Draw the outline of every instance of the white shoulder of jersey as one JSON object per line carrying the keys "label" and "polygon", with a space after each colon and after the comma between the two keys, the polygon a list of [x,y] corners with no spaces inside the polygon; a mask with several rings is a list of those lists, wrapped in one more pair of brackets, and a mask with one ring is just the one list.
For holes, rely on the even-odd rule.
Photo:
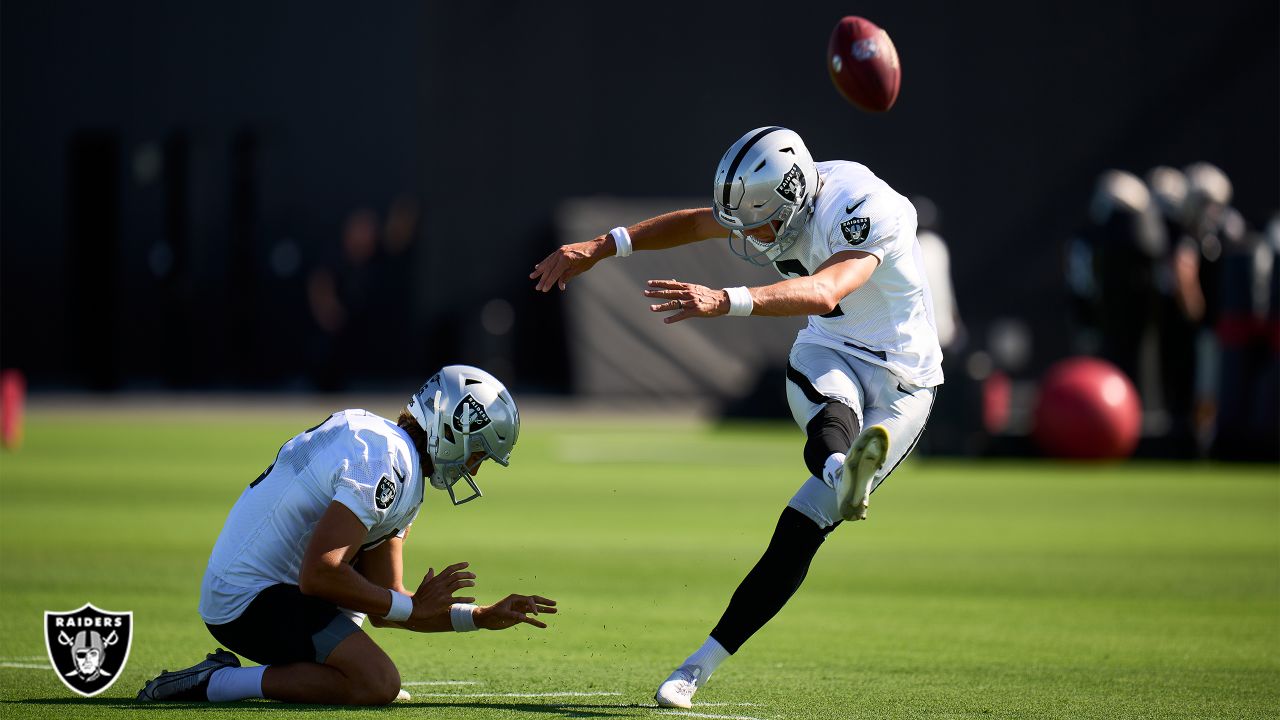
{"label": "white shoulder of jersey", "polygon": [[346,422],[350,444],[345,460],[336,479],[334,499],[348,507],[368,529],[397,518],[411,520],[422,500],[424,491],[419,458],[407,434],[393,422],[363,410],[345,410],[341,414]]}
{"label": "white shoulder of jersey", "polygon": [[868,252],[883,260],[886,253],[896,250],[895,243],[903,234],[902,229],[915,227],[915,210],[908,200],[875,175],[863,164],[845,161],[818,162],[819,175],[822,181],[815,209],[815,233],[824,238],[831,253],[849,250]]}

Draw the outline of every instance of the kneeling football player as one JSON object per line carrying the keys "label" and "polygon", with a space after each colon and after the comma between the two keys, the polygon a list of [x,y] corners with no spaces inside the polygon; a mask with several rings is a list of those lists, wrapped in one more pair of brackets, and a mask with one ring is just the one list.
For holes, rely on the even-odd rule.
{"label": "kneeling football player", "polygon": [[[487,458],[506,466],[519,431],[519,415],[511,395],[495,377],[474,367],[457,365],[443,368],[414,394],[396,423],[363,410],[344,410],[284,443],[272,465],[247,487],[233,507],[212,552],[202,584],[199,611],[213,637],[234,652],[261,665],[243,668],[235,655],[220,648],[192,668],[159,674],[137,696],[144,701],[229,701],[262,697],[297,703],[372,705],[391,703],[402,691],[397,666],[360,627],[366,614],[375,626],[429,632],[507,629],[521,623],[546,628],[534,615],[556,612],[554,601],[535,595],[511,595],[492,605],[473,606],[474,599],[454,594],[476,583],[465,562],[429,572],[412,595],[402,585],[403,542],[423,502],[426,484],[447,491],[455,506],[481,496],[473,478]],[[471,490],[460,500],[453,488],[461,479]]]}

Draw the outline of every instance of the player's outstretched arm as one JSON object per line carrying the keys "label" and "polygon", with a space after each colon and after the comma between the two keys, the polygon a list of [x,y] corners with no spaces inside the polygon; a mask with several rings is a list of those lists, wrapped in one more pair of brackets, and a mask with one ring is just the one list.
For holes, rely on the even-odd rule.
{"label": "player's outstretched arm", "polygon": [[529,624],[539,628],[547,628],[546,624],[532,616],[543,614],[553,614],[557,612],[556,601],[541,596],[512,594],[497,603],[477,608],[472,618],[479,628],[493,630],[506,629],[522,623]]}
{"label": "player's outstretched arm", "polygon": [[[627,228],[634,250],[655,250],[675,247],[726,234],[715,221],[708,207],[675,211],[643,221]],[[617,254],[617,246],[612,235],[604,234],[591,240],[561,246],[536,265],[529,278],[535,280],[535,290],[545,292],[555,287],[564,290],[569,280],[586,272],[600,260]]]}
{"label": "player's outstretched arm", "polygon": [[[749,314],[763,316],[800,316],[825,314],[834,309],[842,299],[862,286],[879,265],[879,259],[870,253],[855,251],[844,251],[834,255],[811,275],[783,280],[773,284],[748,289],[751,300]],[[650,280],[643,295],[660,301],[649,306],[652,312],[675,312],[662,320],[668,324],[695,317],[714,317],[729,314],[731,305],[728,290],[673,280]]]}

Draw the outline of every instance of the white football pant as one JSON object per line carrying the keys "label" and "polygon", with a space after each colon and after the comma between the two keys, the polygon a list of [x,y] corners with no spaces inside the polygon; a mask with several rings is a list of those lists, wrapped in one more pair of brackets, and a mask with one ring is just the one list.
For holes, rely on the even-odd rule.
{"label": "white football pant", "polygon": [[[865,427],[875,424],[883,425],[889,433],[890,447],[886,462],[872,482],[873,491],[913,449],[927,422],[937,389],[917,387],[899,378],[887,369],[834,349],[809,343],[796,343],[789,354],[789,365],[797,373],[790,373],[786,385],[788,402],[795,421],[803,430],[825,404],[821,398],[835,399],[851,408],[859,423],[853,430],[854,437]],[[841,519],[835,490],[817,477],[809,476],[788,504],[825,529]]]}

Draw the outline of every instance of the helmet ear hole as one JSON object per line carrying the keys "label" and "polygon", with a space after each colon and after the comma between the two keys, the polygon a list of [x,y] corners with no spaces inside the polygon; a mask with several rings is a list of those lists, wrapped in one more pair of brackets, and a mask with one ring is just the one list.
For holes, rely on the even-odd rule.
{"label": "helmet ear hole", "polygon": [[452,429],[448,423],[445,423],[441,425],[443,437],[449,442],[452,443],[456,442],[454,434]]}

